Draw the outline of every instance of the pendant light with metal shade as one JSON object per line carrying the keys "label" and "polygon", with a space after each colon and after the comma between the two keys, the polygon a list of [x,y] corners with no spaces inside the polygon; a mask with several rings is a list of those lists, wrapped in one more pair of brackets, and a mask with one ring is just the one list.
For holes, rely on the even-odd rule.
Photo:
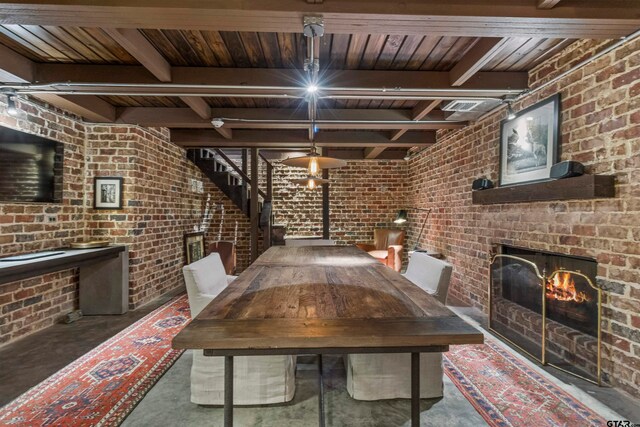
{"label": "pendant light with metal shade", "polygon": [[307,92],[308,112],[310,124],[309,131],[309,137],[311,144],[310,152],[306,156],[284,159],[281,164],[292,167],[306,168],[308,173],[306,178],[294,180],[295,184],[305,186],[310,189],[314,189],[321,185],[329,183],[329,180],[320,178],[320,174],[323,169],[327,169],[338,168],[346,166],[347,162],[343,160],[334,158],[321,156],[317,150],[315,144],[317,100],[319,88],[318,82],[319,60],[315,55],[315,37],[321,37],[324,33],[324,22],[322,18],[305,16],[304,19],[303,33],[307,38],[307,57],[304,64],[304,69],[308,74]]}
{"label": "pendant light with metal shade", "polygon": [[300,157],[288,158],[282,161],[283,164],[291,167],[308,168],[309,175],[316,176],[319,174],[322,169],[328,169],[344,167],[347,163],[345,160],[329,157],[320,156],[317,151],[314,144],[308,154]]}
{"label": "pendant light with metal shade", "polygon": [[314,144],[308,154],[304,156],[285,159],[281,162],[287,166],[303,168],[307,168],[308,176],[302,179],[297,179],[293,181],[296,184],[304,186],[310,189],[314,189],[324,184],[328,184],[330,180],[320,178],[321,169],[330,169],[344,167],[347,163],[345,160],[329,157],[320,156]]}
{"label": "pendant light with metal shade", "polygon": [[320,175],[322,169],[338,168],[346,165],[346,161],[329,157],[320,156],[316,150],[315,145],[313,145],[308,155],[299,157],[289,158],[282,161],[283,164],[292,167],[307,168],[307,178],[292,180],[295,184],[308,187],[307,188],[312,190],[324,184],[328,184],[330,180],[321,178]]}
{"label": "pendant light with metal shade", "polygon": [[320,178],[316,176],[309,175],[306,178],[293,180],[293,183],[298,184],[296,185],[306,186],[307,188],[312,190],[324,184],[328,184],[330,180]]}

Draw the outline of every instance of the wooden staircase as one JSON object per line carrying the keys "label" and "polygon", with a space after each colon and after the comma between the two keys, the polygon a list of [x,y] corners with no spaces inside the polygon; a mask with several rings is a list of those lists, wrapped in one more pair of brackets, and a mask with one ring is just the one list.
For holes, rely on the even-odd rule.
{"label": "wooden staircase", "polygon": [[[250,168],[255,166],[248,164],[246,150],[241,157],[241,167],[236,164],[237,160],[218,149],[189,149],[186,156],[253,222],[257,221],[258,227],[262,230],[264,238],[264,249],[271,246],[271,227],[273,220],[271,195],[272,191],[271,185],[272,181],[272,165],[263,157],[259,158],[266,163],[267,179],[267,193],[258,188],[256,218],[252,218],[251,187],[251,173]],[[257,238],[252,230],[252,240]]]}

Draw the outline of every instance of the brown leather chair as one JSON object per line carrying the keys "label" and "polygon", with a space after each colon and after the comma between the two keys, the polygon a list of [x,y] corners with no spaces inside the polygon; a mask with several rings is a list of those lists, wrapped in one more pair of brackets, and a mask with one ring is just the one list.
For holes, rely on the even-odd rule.
{"label": "brown leather chair", "polygon": [[402,256],[405,234],[404,230],[394,229],[374,229],[374,240],[373,244],[367,244],[359,243],[355,245],[365,251],[378,260],[396,271],[401,271],[402,265]]}
{"label": "brown leather chair", "polygon": [[218,241],[213,243],[209,247],[209,253],[215,252],[219,253],[221,259],[225,269],[227,275],[234,275],[236,270],[236,248],[234,243],[230,241]]}

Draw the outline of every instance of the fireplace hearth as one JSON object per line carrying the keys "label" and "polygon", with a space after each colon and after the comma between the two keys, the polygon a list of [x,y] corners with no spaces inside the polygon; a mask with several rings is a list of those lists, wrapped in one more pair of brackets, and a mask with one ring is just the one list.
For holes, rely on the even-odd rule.
{"label": "fireplace hearth", "polygon": [[549,364],[595,382],[600,383],[600,331],[601,291],[594,284],[598,264],[594,260],[502,245],[492,258],[490,286],[490,309],[489,326],[491,330],[528,353],[543,364]]}

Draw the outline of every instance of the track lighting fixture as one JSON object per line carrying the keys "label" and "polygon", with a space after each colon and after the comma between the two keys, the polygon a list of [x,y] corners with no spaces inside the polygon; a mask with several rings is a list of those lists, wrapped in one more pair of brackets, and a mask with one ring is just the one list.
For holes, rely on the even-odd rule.
{"label": "track lighting fixture", "polygon": [[18,115],[18,110],[15,103],[15,97],[16,97],[15,93],[11,93],[7,94],[7,114],[14,117]]}
{"label": "track lighting fixture", "polygon": [[513,109],[510,101],[507,104],[507,116],[508,120],[512,120],[516,118],[516,114]]}

